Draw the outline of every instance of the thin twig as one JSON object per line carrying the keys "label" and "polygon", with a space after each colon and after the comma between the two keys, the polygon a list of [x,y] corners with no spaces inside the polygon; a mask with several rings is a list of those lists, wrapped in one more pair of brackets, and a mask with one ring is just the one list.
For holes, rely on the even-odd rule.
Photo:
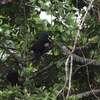
{"label": "thin twig", "polygon": [[70,69],[69,76],[69,80],[68,87],[69,85],[68,89],[67,96],[69,96],[71,88],[71,84],[72,72],[73,60],[73,56],[71,54],[71,58]]}

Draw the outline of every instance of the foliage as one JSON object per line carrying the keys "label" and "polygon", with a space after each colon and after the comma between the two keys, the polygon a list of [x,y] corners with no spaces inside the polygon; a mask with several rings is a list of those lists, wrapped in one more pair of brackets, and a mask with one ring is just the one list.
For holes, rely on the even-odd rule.
{"label": "foliage", "polygon": [[[65,44],[67,47],[72,48],[73,46],[78,27],[78,24],[76,20],[76,13],[75,15],[76,10],[71,1],[72,0],[20,0],[16,1],[14,2],[8,3],[4,5],[0,4],[0,70],[1,74],[0,85],[0,100],[55,100],[57,94],[63,86],[64,85],[64,81],[65,73],[64,69],[66,58],[67,57],[62,57],[62,52],[60,48],[59,49],[59,44]],[[100,60],[100,24],[94,17],[89,14],[88,14],[83,28],[81,31],[80,37],[77,44],[79,47],[90,41],[97,43],[97,47],[96,49],[89,52],[88,57],[89,58],[93,57],[97,60]],[[44,62],[40,61],[37,63],[32,65],[32,61],[30,59],[33,57],[31,48],[33,41],[36,41],[38,36],[38,32],[42,32],[40,31],[45,31],[49,32],[50,39],[53,46],[52,50],[48,53],[52,56],[58,56],[61,58],[57,61],[53,60],[56,58],[49,58],[44,59]],[[34,79],[30,80],[29,78],[34,74],[33,72],[37,71],[41,65],[45,64],[45,62],[49,63],[46,65],[52,65],[53,67],[53,62],[55,62],[57,69],[58,73],[57,78],[58,76],[58,81],[51,86],[49,87],[45,87],[45,86],[38,88],[35,87],[35,84]],[[24,76],[26,78],[23,89],[22,90],[20,86],[16,86],[12,87],[8,81],[8,85],[4,75],[2,75],[2,68],[6,67],[7,66],[8,66],[15,69],[19,71],[20,75]],[[77,92],[81,92],[86,88],[82,89],[81,87],[87,87],[86,83],[85,85],[85,80],[82,85],[80,80],[75,79],[74,81],[73,79],[72,89],[75,94]],[[40,15],[43,11],[47,13],[47,15],[52,15],[51,18],[52,20],[50,24],[47,20],[42,20],[40,19]],[[100,84],[99,77],[99,73],[94,73],[95,75],[95,81],[96,87]],[[72,98],[67,100],[78,100],[73,97],[70,97]],[[81,14],[84,14],[84,11],[82,11]]]}

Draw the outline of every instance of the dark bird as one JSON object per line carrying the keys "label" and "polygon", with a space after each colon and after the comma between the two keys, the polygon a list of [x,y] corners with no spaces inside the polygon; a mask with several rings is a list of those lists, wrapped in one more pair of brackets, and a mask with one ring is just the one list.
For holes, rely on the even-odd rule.
{"label": "dark bird", "polygon": [[80,10],[85,6],[88,6],[88,3],[84,0],[72,0],[73,5]]}
{"label": "dark bird", "polygon": [[48,33],[46,32],[41,32],[40,31],[39,36],[36,42],[33,44],[32,49],[34,53],[34,55],[33,60],[35,57],[35,59],[40,57],[41,56],[49,50],[50,50],[50,42],[48,38]]}
{"label": "dark bird", "polygon": [[8,69],[6,72],[6,77],[7,79],[11,84],[13,86],[17,84],[17,85],[21,85],[22,86],[24,82],[24,78],[23,80],[20,75],[19,76],[18,72],[12,69]]}

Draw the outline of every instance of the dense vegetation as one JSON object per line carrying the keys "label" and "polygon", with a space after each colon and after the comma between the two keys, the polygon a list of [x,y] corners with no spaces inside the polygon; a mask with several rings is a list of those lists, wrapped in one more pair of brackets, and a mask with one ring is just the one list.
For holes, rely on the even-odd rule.
{"label": "dense vegetation", "polygon": [[[0,100],[56,100],[54,99],[61,100],[91,100],[98,100],[100,96],[100,0],[95,0],[93,3],[88,0],[82,0],[82,2],[76,2],[76,0],[1,0],[0,3]],[[41,19],[47,15],[49,16],[49,21],[46,19]],[[88,9],[83,9],[85,5]],[[44,46],[46,42],[50,44],[46,44],[47,47]],[[41,36],[44,34],[46,36]],[[45,15],[41,15],[44,13]]]}

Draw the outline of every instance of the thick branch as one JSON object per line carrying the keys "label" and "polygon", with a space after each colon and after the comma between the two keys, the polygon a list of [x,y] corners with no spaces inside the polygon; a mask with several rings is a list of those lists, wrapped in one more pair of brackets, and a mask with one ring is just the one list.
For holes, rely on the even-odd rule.
{"label": "thick branch", "polygon": [[[92,67],[99,68],[100,66],[100,61],[98,61],[91,59],[81,57],[75,54],[73,54],[73,59],[75,63],[83,65],[89,65],[87,66]],[[71,53],[71,52],[67,47],[63,46],[61,48],[66,56],[70,55]]]}
{"label": "thick branch", "polygon": [[85,98],[96,95],[100,95],[100,89],[96,89],[91,91],[86,91],[86,92],[75,95],[77,97],[80,99]]}

